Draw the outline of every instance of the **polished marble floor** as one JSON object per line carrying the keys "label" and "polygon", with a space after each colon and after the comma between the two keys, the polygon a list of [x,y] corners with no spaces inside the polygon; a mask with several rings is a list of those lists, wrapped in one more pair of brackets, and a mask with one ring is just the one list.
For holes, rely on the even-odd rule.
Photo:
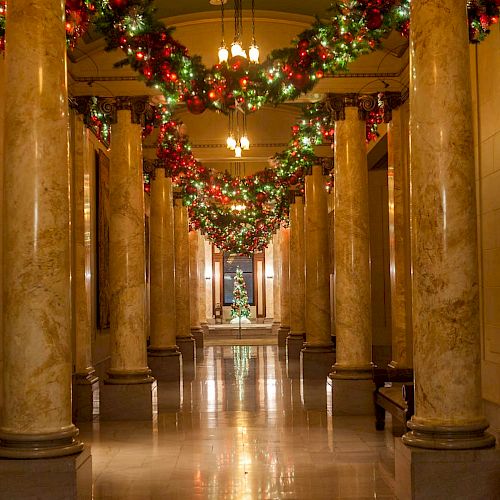
{"label": "polished marble floor", "polygon": [[94,499],[184,499],[337,499],[394,498],[394,470],[393,438],[389,428],[382,432],[375,432],[373,417],[333,417],[327,384],[301,385],[300,380],[288,378],[285,364],[280,359],[277,346],[218,346],[206,347],[199,356],[195,379],[184,384],[183,392],[163,384],[158,384],[158,411],[152,422],[97,422],[80,425],[81,435],[92,446]]}

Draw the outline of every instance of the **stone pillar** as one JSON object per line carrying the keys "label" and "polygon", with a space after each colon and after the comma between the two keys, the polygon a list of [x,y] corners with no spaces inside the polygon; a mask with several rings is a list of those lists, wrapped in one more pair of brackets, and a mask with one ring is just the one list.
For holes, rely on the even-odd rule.
{"label": "stone pillar", "polygon": [[73,326],[75,334],[75,372],[73,382],[73,417],[75,421],[92,421],[94,396],[99,390],[98,378],[92,365],[91,289],[91,243],[90,232],[91,228],[90,197],[90,174],[87,158],[88,130],[85,126],[81,117],[76,114],[72,113],[72,170],[72,246],[73,250],[72,261],[72,276]]}
{"label": "stone pillar", "polygon": [[274,234],[272,239],[273,243],[273,303],[274,309],[273,324],[272,328],[274,332],[278,332],[281,322],[281,307],[280,290],[281,286],[280,279],[280,258],[281,260],[280,252],[279,235],[279,231]]}
{"label": "stone pillar", "polygon": [[373,414],[372,394],[373,390],[371,354],[372,349],[371,312],[371,287],[368,187],[368,174],[366,150],[366,126],[362,115],[355,106],[356,102],[348,101],[344,118],[335,122],[335,217],[334,221],[335,281],[336,362],[331,373],[333,392],[333,404],[335,415]]}
{"label": "stone pillar", "polygon": [[286,340],[290,331],[290,232],[289,228],[281,227],[279,240],[280,244],[280,254],[281,258],[280,263],[280,300],[281,322],[278,332],[278,344],[279,348],[286,348]]}
{"label": "stone pillar", "polygon": [[157,168],[152,176],[151,187],[150,227],[151,279],[150,304],[150,323],[151,327],[150,344],[148,348],[148,362],[154,376],[161,381],[181,381],[181,360],[179,348],[176,344],[176,337],[175,282],[174,229],[173,196],[171,178],[165,176],[165,169]]}
{"label": "stone pillar", "polygon": [[187,208],[183,205],[180,193],[174,192],[174,230],[175,252],[175,291],[176,297],[175,301],[176,317],[176,340],[182,354],[183,364],[183,374],[192,377],[195,370],[195,340],[191,332],[190,317],[189,264],[189,246],[188,213]]}
{"label": "stone pillar", "polygon": [[110,420],[121,419],[125,413],[128,419],[150,419],[152,415],[152,391],[155,387],[147,361],[145,325],[145,249],[144,226],[144,200],[141,128],[136,110],[140,107],[143,101],[118,98],[116,104],[117,121],[112,126],[112,146],[109,181],[110,193],[110,264],[109,268],[111,302],[110,307],[111,365],[103,387],[100,402],[101,419]]}
{"label": "stone pillar", "polygon": [[[416,0],[411,2],[410,76],[410,150],[412,197],[413,320],[414,330],[415,413],[408,425],[410,430],[396,446],[396,492],[403,498],[493,498],[498,496],[500,463],[498,450],[479,450],[495,446],[495,438],[486,433],[488,423],[482,414],[477,232],[469,57],[466,9],[466,1],[444,0]],[[428,481],[429,470],[435,471],[436,480]]]}
{"label": "stone pillar", "polygon": [[[66,45],[64,23],[64,6],[60,1],[18,0],[9,5],[7,24],[5,91],[5,137],[3,211],[2,233],[3,239],[3,408],[0,429],[0,457],[18,460],[0,460],[0,481],[3,498],[26,498],[31,495],[43,471],[52,467],[62,474],[54,482],[49,477],[36,494],[45,498],[74,498],[79,470],[91,475],[91,460],[88,448],[82,453],[83,445],[78,439],[78,429],[72,424],[71,403],[71,362],[69,206],[69,173],[68,114],[66,72]],[[86,476],[80,490],[86,495],[90,493],[91,480]]]}
{"label": "stone pillar", "polygon": [[406,105],[392,112],[392,119],[388,126],[388,186],[389,208],[389,242],[391,286],[392,354],[392,359],[390,366],[394,368],[410,368],[412,364],[412,330],[411,307],[411,263],[410,240],[410,190],[408,157],[409,137],[407,109]]}
{"label": "stone pillar", "polygon": [[200,320],[200,267],[199,236],[197,231],[189,231],[188,235],[189,243],[189,282],[190,304],[190,317],[191,333],[195,340],[196,349],[202,349],[204,345],[204,335]]}
{"label": "stone pillar", "polygon": [[302,196],[295,196],[294,200],[290,207],[290,332],[287,339],[287,357],[288,361],[293,361],[298,364],[300,360],[300,353],[303,347],[305,332],[305,260],[304,247],[305,243],[304,238],[304,205]]}
{"label": "stone pillar", "polygon": [[199,241],[199,251],[198,255],[199,267],[199,319],[201,327],[204,333],[208,333],[208,326],[206,308],[207,310],[206,289],[206,268],[205,245],[205,239],[201,233],[198,233]]}
{"label": "stone pillar", "polygon": [[331,336],[329,286],[329,259],[327,197],[326,186],[322,166],[316,165],[312,167],[312,174],[306,176],[305,183],[305,255],[306,333],[306,342],[301,352],[301,375],[303,379],[326,379],[330,368],[335,359]]}

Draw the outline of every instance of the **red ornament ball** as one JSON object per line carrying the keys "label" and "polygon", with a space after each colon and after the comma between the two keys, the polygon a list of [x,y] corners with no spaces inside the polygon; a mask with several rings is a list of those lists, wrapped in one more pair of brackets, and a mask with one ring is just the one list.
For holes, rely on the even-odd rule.
{"label": "red ornament ball", "polygon": [[305,39],[302,39],[298,42],[297,47],[299,51],[306,51],[309,47],[309,41]]}
{"label": "red ornament ball", "polygon": [[379,9],[373,9],[369,11],[368,10],[366,17],[366,24],[368,29],[373,30],[380,28],[382,24],[383,19],[383,15]]}
{"label": "red ornament ball", "polygon": [[206,104],[205,103],[201,97],[197,95],[193,96],[191,96],[186,99],[186,102],[188,110],[193,114],[200,114],[204,112],[206,108]]}
{"label": "red ornament ball", "polygon": [[291,81],[297,90],[301,91],[305,89],[308,85],[310,81],[310,76],[306,73],[294,73],[292,77],[291,76]]}
{"label": "red ornament ball", "polygon": [[129,6],[129,1],[127,0],[109,0],[109,6],[113,9],[123,9]]}
{"label": "red ornament ball", "polygon": [[263,192],[258,192],[256,196],[256,199],[259,203],[263,203],[267,198],[267,194]]}

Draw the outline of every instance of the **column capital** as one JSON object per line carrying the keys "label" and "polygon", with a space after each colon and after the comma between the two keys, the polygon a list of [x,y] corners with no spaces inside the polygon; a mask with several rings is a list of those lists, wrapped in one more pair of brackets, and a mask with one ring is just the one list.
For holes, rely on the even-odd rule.
{"label": "column capital", "polygon": [[125,96],[120,96],[115,98],[114,103],[114,114],[112,117],[112,123],[116,123],[116,113],[120,110],[131,110],[131,120],[133,124],[137,124],[144,126],[146,119],[151,118],[151,116],[154,112],[154,107],[149,102],[149,96],[143,96],[131,97]]}
{"label": "column capital", "polygon": [[354,107],[358,108],[358,116],[360,120],[366,120],[369,113],[382,107],[384,111],[384,122],[389,122],[392,118],[392,110],[397,108],[404,103],[408,96],[407,91],[406,93],[396,92],[385,92],[381,93],[377,93],[365,94],[353,93],[335,94],[337,93],[328,94],[326,101],[334,121],[340,121],[345,120],[345,107]]}

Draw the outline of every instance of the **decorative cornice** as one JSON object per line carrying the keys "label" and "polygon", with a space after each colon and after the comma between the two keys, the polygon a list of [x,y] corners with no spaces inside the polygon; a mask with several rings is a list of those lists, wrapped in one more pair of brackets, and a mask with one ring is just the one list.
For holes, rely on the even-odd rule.
{"label": "decorative cornice", "polygon": [[384,114],[384,122],[388,123],[392,118],[392,110],[398,108],[407,98],[407,91],[404,95],[399,92],[382,92],[384,93],[362,94],[353,93],[339,94],[329,94],[327,97],[327,103],[334,121],[338,121],[345,120],[345,107],[358,107],[358,115],[360,120],[366,120],[370,112],[375,111],[382,107]]}

